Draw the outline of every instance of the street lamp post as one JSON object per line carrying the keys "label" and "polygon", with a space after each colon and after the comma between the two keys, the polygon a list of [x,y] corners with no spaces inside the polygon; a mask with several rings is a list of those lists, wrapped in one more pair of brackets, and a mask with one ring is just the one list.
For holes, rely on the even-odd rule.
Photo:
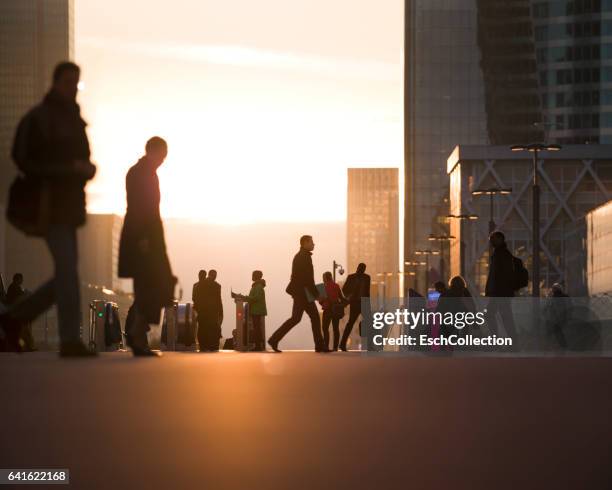
{"label": "street lamp post", "polygon": [[444,248],[443,243],[448,242],[456,238],[455,236],[449,235],[437,235],[431,234],[428,238],[429,241],[438,241],[440,248],[440,274],[442,281],[446,282],[445,275]]}
{"label": "street lamp post", "polygon": [[534,143],[527,145],[515,145],[511,147],[511,151],[527,151],[532,153],[533,159],[532,205],[532,236],[533,246],[532,259],[533,267],[532,290],[532,297],[540,297],[540,193],[539,180],[538,155],[540,151],[559,151],[562,147],[558,145],[548,145],[541,143]]}
{"label": "street lamp post", "polygon": [[[418,285],[416,269],[418,266],[426,266],[428,262],[424,261],[405,261],[404,263],[407,268],[414,267],[415,269],[414,271],[409,271],[404,274],[414,277],[414,289],[418,291]],[[405,285],[405,296],[407,295],[406,293],[408,289]]]}
{"label": "street lamp post", "polygon": [[511,194],[512,188],[489,187],[491,188],[479,189],[472,191],[472,195],[476,196],[481,195],[488,195],[490,200],[489,225],[489,235],[495,230],[496,226],[494,219],[494,195],[506,195]]}
{"label": "street lamp post", "polygon": [[[465,243],[463,239],[463,233],[461,230],[460,237],[461,237],[459,247],[460,245],[460,274],[465,277],[464,257],[465,253],[464,246]],[[447,219],[457,219],[461,221],[465,220],[472,221],[479,219],[479,216],[474,214],[460,214],[458,215],[450,214],[446,215]]]}
{"label": "street lamp post", "polygon": [[338,273],[341,275],[345,274],[344,273],[344,269],[343,266],[338,263],[334,260],[333,261],[333,281],[336,282],[336,272],[338,269]]}
{"label": "street lamp post", "polygon": [[429,249],[424,250],[417,250],[413,253],[418,256],[424,255],[425,257],[426,270],[425,271],[425,291],[426,295],[429,287],[429,277],[430,263],[429,259],[430,255],[439,255],[441,252]]}

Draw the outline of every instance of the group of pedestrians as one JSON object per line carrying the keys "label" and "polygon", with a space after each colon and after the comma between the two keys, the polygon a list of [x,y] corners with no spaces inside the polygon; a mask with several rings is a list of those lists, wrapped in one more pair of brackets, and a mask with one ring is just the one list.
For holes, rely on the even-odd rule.
{"label": "group of pedestrians", "polygon": [[[34,348],[26,326],[53,304],[57,304],[61,357],[95,356],[80,340],[80,296],[77,266],[77,229],[86,222],[85,185],[97,172],[90,160],[90,148],[79,106],[76,101],[81,68],[71,62],[57,64],[53,74],[52,87],[39,104],[28,112],[18,124],[11,155],[20,173],[10,188],[7,217],[13,225],[27,234],[44,238],[54,263],[54,277],[27,296],[21,288],[22,277],[15,275],[7,307],[0,305],[0,326],[6,334],[4,342],[16,347],[20,335],[26,347]],[[159,323],[161,309],[173,303],[176,280],[169,262],[160,210],[160,191],[157,171],[167,157],[168,145],[164,139],[154,136],[146,142],[143,155],[126,173],[127,208],[120,240],[118,276],[133,279],[134,300],[126,327],[127,344],[136,356],[158,356],[149,346],[147,336],[150,325]],[[363,262],[347,279],[341,290],[330,272],[324,274],[322,288],[315,284],[312,256],[315,244],[311,235],[300,237],[300,249],[293,258],[290,281],[286,290],[293,300],[291,316],[267,340],[274,352],[280,352],[279,343],[306,313],[310,320],[314,345],[316,352],[346,351],[352,330],[362,311],[362,300],[370,300],[370,280]],[[491,330],[497,332],[497,317],[501,318],[509,335],[516,335],[508,298],[527,283],[527,272],[520,261],[508,251],[503,233],[496,231],[489,237],[493,248],[486,289]],[[216,270],[201,271],[192,296],[199,323],[198,336],[202,351],[218,351],[223,317],[221,287],[216,281]],[[262,271],[254,271],[251,291],[246,296],[257,332],[263,332],[262,319],[267,313]],[[441,296],[466,296],[467,287],[461,277],[451,279],[449,291]],[[349,318],[341,338],[339,324],[348,304]],[[257,346],[262,349],[264,341],[262,333],[256,339]],[[323,306],[323,321],[321,325],[317,301]],[[334,332],[330,349],[330,325]]]}
{"label": "group of pedestrians", "polygon": [[[31,294],[0,310],[0,325],[4,331],[11,331],[10,325],[28,323],[55,304],[57,304],[61,357],[88,357],[97,355],[85,346],[80,337],[80,297],[78,269],[77,229],[86,222],[85,185],[97,172],[90,160],[90,148],[79,106],[76,101],[80,72],[79,66],[71,62],[62,62],[54,68],[51,88],[40,103],[28,112],[18,124],[11,155],[20,172],[10,188],[7,218],[17,228],[26,234],[44,239],[51,254],[54,266],[54,277]],[[134,298],[126,328],[127,342],[136,356],[153,356],[157,354],[149,348],[147,337],[149,325],[159,322],[161,307],[172,304],[176,279],[172,273],[167,254],[162,221],[159,210],[160,194],[157,170],[167,157],[168,145],[162,138],[154,137],[147,141],[144,155],[128,172],[126,178],[127,209],[120,241],[119,276],[133,279]]]}
{"label": "group of pedestrians", "polygon": [[[291,317],[284,322],[268,339],[268,343],[274,352],[281,352],[279,344],[286,334],[301,321],[303,314],[307,314],[310,320],[315,351],[323,353],[337,351],[339,346],[342,351],[347,351],[347,343],[354,324],[361,313],[361,302],[363,297],[369,301],[370,293],[370,277],[365,272],[366,264],[359,264],[356,272],[348,276],[342,290],[333,280],[332,272],[326,272],[323,277],[324,290],[319,290],[315,283],[312,256],[315,245],[312,235],[305,235],[300,238],[300,249],[292,260],[291,278],[286,290],[293,300]],[[350,305],[349,321],[339,341],[339,321],[344,315],[344,308],[346,304]],[[329,345],[329,329],[330,323],[333,327],[334,338],[332,349]],[[323,329],[322,327],[316,301],[321,302],[323,309]]]}
{"label": "group of pedestrians", "polygon": [[[77,229],[83,225],[86,217],[85,184],[96,175],[96,167],[90,160],[90,148],[77,99],[80,67],[72,62],[62,62],[54,68],[51,88],[42,101],[25,115],[18,125],[11,155],[20,173],[10,188],[7,217],[14,226],[26,234],[44,239],[53,259],[54,277],[34,292],[5,307],[0,305],[0,327],[3,332],[10,332],[10,342],[16,343],[11,325],[26,325],[54,304],[57,304],[61,357],[88,357],[97,355],[85,346],[80,337],[80,295],[78,269]],[[167,158],[168,146],[164,139],[154,136],[146,142],[143,155],[127,172],[125,183],[127,206],[119,247],[118,276],[133,279],[134,300],[126,322],[126,341],[135,356],[155,356],[159,354],[150,348],[147,334],[151,324],[159,323],[161,309],[173,303],[176,280],[169,262],[160,210],[160,191],[157,171]],[[294,298],[292,316],[269,339],[270,346],[277,352],[279,342],[300,320],[304,312],[310,316],[316,351],[330,352],[323,335],[315,300],[323,304],[325,330],[332,324],[334,329],[334,346],[346,350],[348,336],[360,312],[359,296],[369,292],[369,280],[362,266],[348,291],[345,284],[344,294],[325,277],[330,296],[321,295],[315,284],[311,256],[314,244],[311,236],[304,236],[300,241],[300,250],[293,260],[291,281],[286,291]],[[210,270],[207,276],[204,270],[193,292],[193,299],[198,316],[200,345],[206,350],[217,350],[223,317],[220,285],[216,281],[216,271]],[[259,323],[266,314],[263,273],[254,271],[253,286],[248,296],[254,321]],[[340,342],[338,324],[340,312],[338,304],[346,300],[351,306],[349,323]],[[256,342],[261,346],[265,340],[259,337]]]}
{"label": "group of pedestrians", "polygon": [[223,320],[223,308],[221,294],[221,285],[216,281],[217,275],[217,270],[210,270],[208,273],[204,270],[200,270],[198,276],[198,281],[193,286],[192,295],[192,299],[197,316],[198,328],[198,341],[201,352],[213,352],[219,350],[219,341],[221,337],[221,327]]}

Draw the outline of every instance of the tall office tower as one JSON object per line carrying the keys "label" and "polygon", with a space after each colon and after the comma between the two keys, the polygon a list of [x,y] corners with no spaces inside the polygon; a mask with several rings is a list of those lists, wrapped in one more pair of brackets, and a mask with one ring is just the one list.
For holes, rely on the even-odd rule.
{"label": "tall office tower", "polygon": [[[17,123],[27,110],[40,101],[50,85],[53,68],[58,62],[73,58],[74,46],[74,0],[1,0],[0,5],[0,201],[6,203],[8,188],[16,173],[15,167],[9,156]],[[50,274],[51,268],[48,253],[40,240],[27,239],[7,224],[0,239],[4,241],[4,253],[0,260],[0,272],[9,277],[16,272],[24,272],[28,287],[38,284]]]}
{"label": "tall office tower", "polygon": [[490,143],[500,145],[536,141],[541,141],[544,133],[542,110],[539,91],[538,74],[530,4],[530,0],[478,0],[478,46],[481,57],[481,66],[485,89],[485,103],[487,126]]}
{"label": "tall office tower", "polygon": [[349,273],[354,273],[360,261],[366,263],[368,273],[372,276],[372,280],[386,285],[385,293],[390,297],[397,297],[399,257],[399,170],[395,168],[348,168],[347,239],[347,265]]}
{"label": "tall office tower", "polygon": [[563,144],[612,143],[612,111],[606,111],[606,106],[612,105],[612,0],[593,0],[553,1],[532,1],[532,13],[537,61],[544,120],[548,140]]}
{"label": "tall office tower", "polygon": [[445,157],[456,145],[477,144],[507,145],[545,140],[551,144],[612,143],[612,97],[612,0],[406,0],[405,53],[405,193],[404,254],[409,261],[415,249],[426,247],[429,233],[448,233],[448,227],[440,223],[448,212],[448,178],[445,174]]}
{"label": "tall office tower", "polygon": [[448,177],[446,173],[446,158],[459,142],[466,144],[484,144],[488,143],[484,84],[480,64],[481,59],[478,45],[477,0],[406,0],[405,7],[405,186],[404,231],[404,256],[407,261],[413,260],[414,251],[421,248],[431,248],[427,235],[444,233],[446,228],[439,218],[448,215]]}

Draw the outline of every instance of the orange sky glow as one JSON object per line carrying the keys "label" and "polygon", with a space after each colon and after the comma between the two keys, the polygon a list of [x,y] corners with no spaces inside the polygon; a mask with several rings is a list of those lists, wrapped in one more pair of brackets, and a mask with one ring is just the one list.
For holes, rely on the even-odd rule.
{"label": "orange sky glow", "polygon": [[402,166],[402,0],[291,0],[232,0],[118,1],[79,0],[76,4],[76,60],[82,65],[84,89],[78,98],[88,125],[94,160],[99,166],[97,178],[88,187],[90,212],[125,212],[123,181],[126,170],[140,157],[146,138],[157,134],[169,140],[169,157],[160,172],[163,216],[187,218],[214,223],[235,224],[272,221],[343,221],[346,214],[346,167]]}

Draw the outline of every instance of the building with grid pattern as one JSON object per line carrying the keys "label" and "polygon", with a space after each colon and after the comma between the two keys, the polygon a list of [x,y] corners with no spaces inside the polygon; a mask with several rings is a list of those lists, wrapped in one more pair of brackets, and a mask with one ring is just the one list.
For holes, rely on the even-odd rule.
{"label": "building with grid pattern", "polygon": [[[450,179],[450,214],[476,214],[480,218],[475,221],[451,220],[450,233],[457,238],[451,242],[450,253],[451,276],[462,273],[474,293],[483,293],[488,271],[489,248],[488,243],[488,220],[492,218],[498,230],[504,232],[510,252],[522,259],[531,276],[532,251],[531,190],[533,175],[532,161],[519,153],[513,152],[506,146],[458,146],[447,160]],[[544,152],[540,153],[541,221],[541,286],[546,288],[557,282],[564,284],[569,294],[586,295],[587,280],[584,217],[594,208],[612,199],[612,145],[565,145],[561,151],[552,153]],[[511,194],[496,196],[491,218],[488,199],[472,195],[473,190],[489,187],[513,188]]]}

